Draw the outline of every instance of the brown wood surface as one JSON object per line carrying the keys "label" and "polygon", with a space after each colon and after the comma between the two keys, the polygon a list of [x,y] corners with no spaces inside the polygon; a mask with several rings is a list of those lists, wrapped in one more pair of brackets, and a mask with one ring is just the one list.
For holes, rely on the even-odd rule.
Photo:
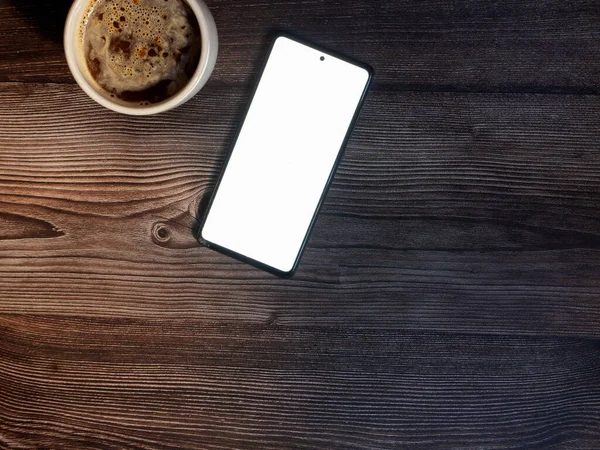
{"label": "brown wood surface", "polygon": [[[126,448],[211,449],[239,448],[598,449],[600,445],[600,9],[597,2],[387,1],[209,1],[220,32],[220,56],[212,79],[197,97],[174,111],[154,117],[130,118],[100,108],[75,85],[62,55],[61,33],[69,1],[0,0],[0,449]],[[373,64],[376,79],[295,278],[282,280],[201,247],[193,237],[194,218],[214,186],[272,30],[286,29]]]}

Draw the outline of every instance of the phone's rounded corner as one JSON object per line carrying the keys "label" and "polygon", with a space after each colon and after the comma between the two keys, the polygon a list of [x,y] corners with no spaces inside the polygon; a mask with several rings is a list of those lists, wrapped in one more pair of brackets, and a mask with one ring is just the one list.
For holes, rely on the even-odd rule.
{"label": "phone's rounded corner", "polygon": [[195,235],[195,237],[199,244],[200,244],[205,247],[210,248],[211,246],[209,241],[204,238],[203,233],[203,225],[202,223],[200,227],[199,227],[198,231]]}
{"label": "phone's rounded corner", "polygon": [[287,271],[279,271],[279,269],[276,273],[279,277],[284,279],[288,279],[292,278],[295,273],[297,269],[297,265],[296,265]]}
{"label": "phone's rounded corner", "polygon": [[278,269],[274,268],[276,273],[279,277],[287,279],[293,277],[297,270],[303,253],[304,247],[304,243],[303,246],[292,265],[288,270],[282,269]]}
{"label": "phone's rounded corner", "polygon": [[271,45],[273,46],[281,39],[291,39],[291,37],[289,33],[285,31],[281,30],[276,30],[273,34],[271,38]]}
{"label": "phone's rounded corner", "polygon": [[368,89],[371,83],[374,76],[374,70],[372,66],[366,63],[360,62],[361,63],[356,65],[366,72],[365,89],[365,90]]}

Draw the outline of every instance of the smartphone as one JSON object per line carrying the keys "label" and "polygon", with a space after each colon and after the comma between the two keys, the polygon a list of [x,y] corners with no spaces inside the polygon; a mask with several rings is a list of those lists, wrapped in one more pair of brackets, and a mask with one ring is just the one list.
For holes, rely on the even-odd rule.
{"label": "smartphone", "polygon": [[280,276],[291,276],[297,267],[313,225],[362,104],[372,77],[372,69],[367,65],[333,53],[286,34],[278,34],[272,42],[249,105],[234,141],[200,227],[199,241],[209,247]]}

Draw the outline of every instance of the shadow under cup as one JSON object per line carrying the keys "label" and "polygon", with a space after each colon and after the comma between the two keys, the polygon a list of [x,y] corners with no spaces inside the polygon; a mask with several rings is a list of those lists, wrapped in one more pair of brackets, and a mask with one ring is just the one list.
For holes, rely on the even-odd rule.
{"label": "shadow under cup", "polygon": [[208,80],[216,62],[218,47],[218,37],[215,23],[209,9],[202,0],[184,0],[191,10],[198,24],[200,35],[200,52],[198,64],[187,83],[175,94],[157,103],[139,104],[144,102],[135,101],[129,102],[111,96],[109,92],[98,84],[92,75],[85,57],[81,37],[81,28],[97,0],[76,0],[71,7],[65,24],[64,35],[64,41],[65,55],[70,69],[77,83],[93,100],[105,107],[117,112],[132,115],[147,115],[161,113],[181,105],[193,97],[204,85]]}

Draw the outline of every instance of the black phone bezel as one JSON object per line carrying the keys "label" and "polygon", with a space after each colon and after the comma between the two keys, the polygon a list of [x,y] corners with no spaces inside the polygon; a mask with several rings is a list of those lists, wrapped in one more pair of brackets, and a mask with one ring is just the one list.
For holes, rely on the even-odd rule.
{"label": "black phone bezel", "polygon": [[[197,238],[200,243],[211,249],[283,278],[290,278],[296,271],[318,216],[344,152],[348,141],[358,118],[373,77],[373,70],[371,66],[355,59],[340,54],[312,43],[287,32],[280,31],[275,34],[269,46],[267,55],[262,64],[247,105],[225,160],[214,190],[199,227]],[[365,69],[368,73],[368,79],[344,138],[323,190],[292,268],[288,271],[283,271],[217,244],[210,242],[202,237],[202,231],[225,172],[250,108],[275,43],[280,37],[284,37],[322,52],[325,56],[329,55]]]}

